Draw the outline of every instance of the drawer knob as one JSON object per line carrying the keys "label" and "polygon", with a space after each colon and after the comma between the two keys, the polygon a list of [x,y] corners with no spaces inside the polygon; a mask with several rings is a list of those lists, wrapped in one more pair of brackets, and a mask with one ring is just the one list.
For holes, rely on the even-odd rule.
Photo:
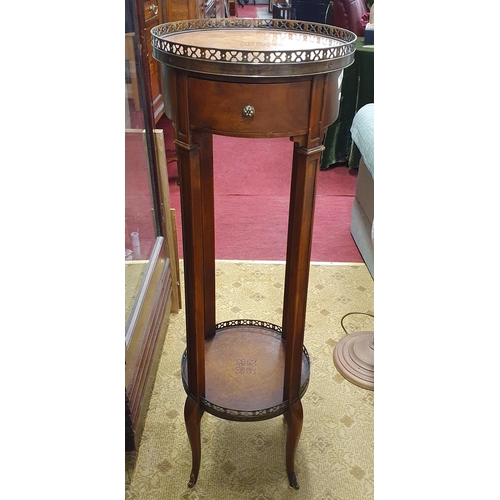
{"label": "drawer knob", "polygon": [[247,105],[243,108],[242,115],[245,117],[253,117],[255,114],[255,110],[253,106],[251,105]]}

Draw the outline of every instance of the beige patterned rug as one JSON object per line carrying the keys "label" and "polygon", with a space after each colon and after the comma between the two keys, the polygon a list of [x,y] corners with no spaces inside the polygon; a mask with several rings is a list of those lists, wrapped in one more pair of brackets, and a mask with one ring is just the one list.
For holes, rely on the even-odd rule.
{"label": "beige patterned rug", "polygon": [[[184,311],[172,316],[165,342],[140,447],[135,458],[135,467],[127,469],[126,498],[130,500],[164,499],[217,500],[269,500],[290,499],[319,500],[373,500],[374,473],[373,460],[374,445],[373,426],[374,393],[351,384],[338,373],[333,363],[333,347],[345,334],[340,323],[342,316],[350,312],[374,312],[373,281],[364,264],[311,264],[305,337],[305,344],[311,359],[310,384],[303,399],[304,423],[296,454],[295,470],[300,487],[298,491],[289,487],[285,467],[286,425],[282,416],[260,422],[231,422],[205,413],[201,423],[202,446],[202,460],[197,484],[191,490],[187,486],[191,465],[190,448],[184,425],[183,410],[186,395],[182,386],[180,371],[181,356],[185,348],[185,330]],[[217,321],[242,318],[258,319],[281,325],[284,270],[284,264],[223,261],[217,261]],[[347,331],[373,330],[373,318],[355,315],[344,320]]]}

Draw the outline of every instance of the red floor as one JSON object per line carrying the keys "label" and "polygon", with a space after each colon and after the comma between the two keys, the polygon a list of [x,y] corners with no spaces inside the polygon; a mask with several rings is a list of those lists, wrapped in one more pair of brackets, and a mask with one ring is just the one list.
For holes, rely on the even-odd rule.
{"label": "red floor", "polygon": [[[216,258],[234,260],[285,260],[293,145],[289,138],[269,139],[242,139],[214,135],[214,175]],[[344,166],[318,172],[318,178],[312,250],[312,262],[363,262],[350,233],[351,212],[357,177]],[[182,258],[182,231],[179,187],[177,183],[177,163],[170,163],[168,167],[171,205],[176,211],[177,227],[179,238],[179,254]],[[163,117],[157,126],[164,129],[166,149],[173,148],[173,129],[169,120]]]}

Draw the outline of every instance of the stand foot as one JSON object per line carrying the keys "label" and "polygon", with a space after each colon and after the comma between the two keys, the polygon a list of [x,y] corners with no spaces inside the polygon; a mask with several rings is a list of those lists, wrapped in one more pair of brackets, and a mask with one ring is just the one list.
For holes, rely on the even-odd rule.
{"label": "stand foot", "polygon": [[296,476],[294,472],[293,472],[288,476],[289,480],[289,483],[291,487],[297,490],[299,489],[299,486],[297,482]]}
{"label": "stand foot", "polygon": [[196,483],[197,479],[197,474],[193,473],[191,473],[189,482],[188,483],[188,488],[192,488]]}
{"label": "stand foot", "polygon": [[200,406],[199,403],[189,396],[188,396],[185,403],[184,413],[186,428],[191,447],[192,457],[192,468],[188,485],[191,489],[196,483],[200,467],[201,459],[201,445],[200,424],[203,411]]}

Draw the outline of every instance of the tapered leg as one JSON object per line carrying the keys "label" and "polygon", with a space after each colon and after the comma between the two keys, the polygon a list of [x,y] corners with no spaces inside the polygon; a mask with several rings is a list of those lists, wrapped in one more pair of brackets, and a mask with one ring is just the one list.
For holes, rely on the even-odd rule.
{"label": "tapered leg", "polygon": [[302,428],[303,420],[303,408],[300,400],[296,400],[284,414],[288,425],[288,431],[286,445],[286,468],[290,486],[296,489],[299,489],[294,469],[295,455]]}
{"label": "tapered leg", "polygon": [[292,179],[285,282],[283,320],[283,337],[286,341],[284,384],[283,399],[288,402],[293,401],[285,415],[288,426],[288,432],[286,450],[286,465],[290,486],[298,490],[297,481],[294,470],[294,458],[302,427],[303,413],[300,397],[301,374],[309,272],[315,195],[317,175],[322,147],[308,149],[299,147],[295,143]]}
{"label": "tapered leg", "polygon": [[193,487],[197,480],[199,472],[201,460],[201,437],[200,428],[201,418],[203,414],[203,410],[198,402],[195,401],[192,397],[188,396],[185,403],[184,414],[186,428],[191,447],[192,457],[192,468],[188,485],[189,488]]}

